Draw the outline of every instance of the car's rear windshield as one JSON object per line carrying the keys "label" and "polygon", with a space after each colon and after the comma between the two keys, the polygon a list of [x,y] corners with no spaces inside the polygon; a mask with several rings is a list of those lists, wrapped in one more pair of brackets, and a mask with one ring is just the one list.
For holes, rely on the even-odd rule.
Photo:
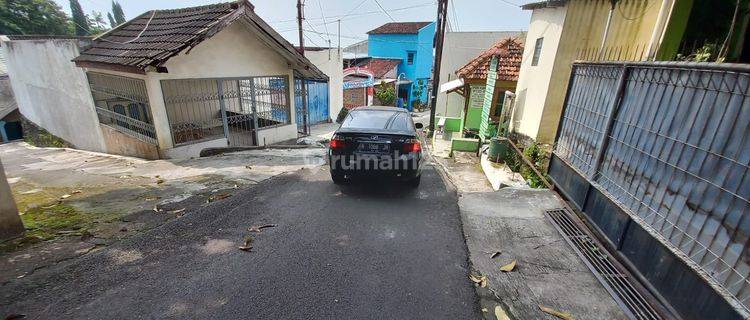
{"label": "car's rear windshield", "polygon": [[406,131],[413,130],[411,121],[408,114],[404,112],[399,112],[379,110],[357,110],[350,112],[342,124],[341,128],[352,129],[387,129],[401,131]]}

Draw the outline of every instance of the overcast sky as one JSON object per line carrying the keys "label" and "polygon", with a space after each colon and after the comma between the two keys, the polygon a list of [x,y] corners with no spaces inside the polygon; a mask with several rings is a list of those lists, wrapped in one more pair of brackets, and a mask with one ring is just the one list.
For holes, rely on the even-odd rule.
{"label": "overcast sky", "polygon": [[[305,10],[307,22],[303,29],[330,34],[331,46],[337,46],[337,26],[336,19],[341,18],[341,45],[345,46],[366,38],[366,32],[390,21],[392,17],[396,21],[432,21],[436,19],[436,0],[348,0],[306,0]],[[518,6],[528,0],[450,0],[449,13],[450,24],[454,31],[512,31],[527,30],[531,12],[521,10]],[[256,12],[292,43],[297,43],[296,12],[296,0],[250,0],[256,6]],[[143,12],[154,9],[170,9],[209,4],[217,2],[224,2],[228,0],[119,0],[127,18],[132,18]],[[103,12],[106,21],[106,12],[111,11],[111,0],[78,0],[87,14],[94,10]],[[326,46],[329,36],[307,32],[306,45]],[[66,12],[70,13],[69,0],[55,0]],[[378,6],[378,1],[391,17],[383,13]]]}

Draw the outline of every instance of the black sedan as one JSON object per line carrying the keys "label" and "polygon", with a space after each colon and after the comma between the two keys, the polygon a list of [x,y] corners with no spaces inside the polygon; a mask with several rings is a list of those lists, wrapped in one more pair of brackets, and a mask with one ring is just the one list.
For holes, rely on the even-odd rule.
{"label": "black sedan", "polygon": [[420,184],[423,160],[422,145],[416,130],[423,128],[421,123],[414,124],[409,112],[404,109],[392,107],[380,107],[372,106],[352,109],[331,139],[328,155],[332,180],[337,184],[341,184],[355,178],[371,179],[376,178],[389,178],[407,182],[411,186],[416,187]]}

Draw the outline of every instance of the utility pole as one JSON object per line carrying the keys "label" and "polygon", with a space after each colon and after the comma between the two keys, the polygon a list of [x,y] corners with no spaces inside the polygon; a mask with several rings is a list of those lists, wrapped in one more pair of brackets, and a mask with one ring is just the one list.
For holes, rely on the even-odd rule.
{"label": "utility pole", "polygon": [[434,129],[436,106],[436,98],[439,90],[440,82],[440,66],[442,58],[443,45],[446,25],[448,2],[448,0],[438,0],[437,23],[437,31],[435,47],[435,57],[433,69],[433,80],[432,89],[430,95],[430,112],[429,135],[432,136],[435,128]]}
{"label": "utility pole", "polygon": [[[307,87],[306,79],[302,76],[300,79],[300,89],[302,104],[303,121],[304,129],[304,134],[309,135],[308,114]],[[303,33],[302,22],[304,18],[304,0],[297,0],[297,18],[299,33],[299,52],[304,56],[305,49],[304,48],[304,42]],[[292,79],[292,83],[294,83],[294,79]]]}

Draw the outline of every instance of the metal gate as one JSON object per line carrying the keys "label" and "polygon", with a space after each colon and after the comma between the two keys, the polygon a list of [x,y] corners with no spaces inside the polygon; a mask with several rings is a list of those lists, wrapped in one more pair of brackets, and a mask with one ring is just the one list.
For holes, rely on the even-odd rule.
{"label": "metal gate", "polygon": [[258,146],[257,130],[291,123],[289,115],[290,111],[288,80],[287,76],[266,76],[261,77],[222,79],[201,79],[167,80],[162,81],[162,88],[168,117],[175,146],[191,144],[225,138],[228,146]]}
{"label": "metal gate", "polygon": [[307,134],[308,126],[329,121],[329,98],[328,83],[324,82],[309,80],[304,80],[307,97],[306,101],[308,105],[305,105],[302,97],[302,87],[303,79],[295,78],[295,107],[298,132],[301,134]]}
{"label": "metal gate", "polygon": [[750,300],[750,177],[750,102],[747,98],[750,91],[750,68],[731,65],[678,63],[579,63],[574,65],[553,155],[550,164],[550,175],[560,189],[590,220],[620,253],[686,318],[738,318],[738,312],[747,316]]}

